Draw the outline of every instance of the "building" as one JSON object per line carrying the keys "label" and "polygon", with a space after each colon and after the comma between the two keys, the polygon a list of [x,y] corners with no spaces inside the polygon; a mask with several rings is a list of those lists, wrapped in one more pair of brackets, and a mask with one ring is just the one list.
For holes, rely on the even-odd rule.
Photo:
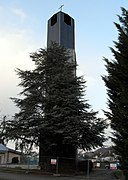
{"label": "building", "polygon": [[5,145],[1,144],[0,145],[0,164],[7,164],[20,163],[21,153],[12,149],[6,147]]}
{"label": "building", "polygon": [[51,43],[51,42],[55,42],[62,46],[64,46],[69,52],[70,58],[71,56],[70,61],[75,63],[76,64],[75,44],[75,26],[74,19],[72,17],[65,13],[61,11],[59,11],[59,12],[53,15],[48,21],[48,25],[47,40],[47,47],[49,47]]}

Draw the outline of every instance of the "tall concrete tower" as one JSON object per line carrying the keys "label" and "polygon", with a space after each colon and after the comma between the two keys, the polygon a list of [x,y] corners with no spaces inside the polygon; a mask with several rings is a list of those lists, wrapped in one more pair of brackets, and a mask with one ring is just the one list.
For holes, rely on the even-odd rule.
{"label": "tall concrete tower", "polygon": [[71,57],[70,61],[76,63],[75,46],[75,37],[74,19],[67,14],[61,11],[59,11],[59,12],[53,15],[48,21],[48,25],[47,42],[47,47],[49,47],[51,43],[51,42],[55,42],[62,46],[64,46],[69,52]]}

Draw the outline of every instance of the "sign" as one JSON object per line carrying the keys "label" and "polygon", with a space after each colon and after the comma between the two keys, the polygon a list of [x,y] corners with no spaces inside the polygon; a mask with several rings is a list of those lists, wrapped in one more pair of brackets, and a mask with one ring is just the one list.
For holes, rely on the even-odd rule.
{"label": "sign", "polygon": [[51,159],[51,163],[52,165],[56,165],[57,164],[57,160],[55,159]]}
{"label": "sign", "polygon": [[100,168],[100,163],[96,163],[96,167],[99,168]]}
{"label": "sign", "polygon": [[117,164],[111,163],[110,165],[110,169],[115,170],[117,169]]}

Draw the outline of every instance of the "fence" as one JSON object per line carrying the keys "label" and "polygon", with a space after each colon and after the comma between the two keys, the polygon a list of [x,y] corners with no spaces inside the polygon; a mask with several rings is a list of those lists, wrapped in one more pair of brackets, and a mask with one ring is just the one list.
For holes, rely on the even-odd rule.
{"label": "fence", "polygon": [[57,174],[86,174],[90,172],[88,171],[91,171],[93,166],[92,162],[89,160],[77,160],[73,158],[54,157],[47,156],[41,157],[41,163],[39,163],[39,159],[38,156],[22,156],[18,162],[16,163],[12,163],[0,164],[0,167],[7,168],[12,168],[18,170],[33,171],[46,173]]}

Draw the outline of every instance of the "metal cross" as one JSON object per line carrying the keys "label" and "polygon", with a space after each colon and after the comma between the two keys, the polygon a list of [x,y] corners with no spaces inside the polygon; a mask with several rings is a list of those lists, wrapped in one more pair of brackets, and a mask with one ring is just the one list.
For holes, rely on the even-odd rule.
{"label": "metal cross", "polygon": [[65,4],[61,5],[58,9],[60,9],[61,12],[62,10],[62,9],[64,5]]}

